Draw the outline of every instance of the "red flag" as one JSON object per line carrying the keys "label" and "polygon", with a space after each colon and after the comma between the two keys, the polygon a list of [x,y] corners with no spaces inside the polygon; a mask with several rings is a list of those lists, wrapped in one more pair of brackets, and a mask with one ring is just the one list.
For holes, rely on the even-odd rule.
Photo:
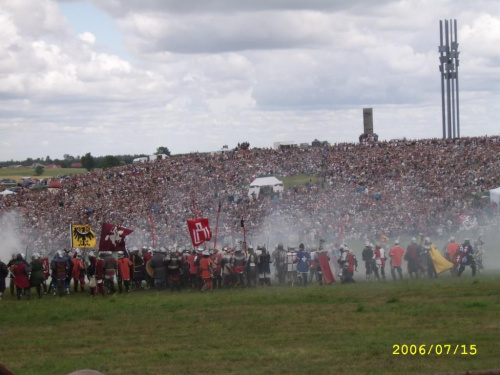
{"label": "red flag", "polygon": [[99,247],[99,251],[125,251],[125,237],[134,231],[123,227],[116,226],[108,223],[103,223],[101,231],[101,235]]}
{"label": "red flag", "polygon": [[188,229],[194,247],[201,245],[204,241],[210,241],[212,237],[212,233],[210,229],[209,224],[208,218],[202,218],[195,220],[187,220]]}
{"label": "red flag", "polygon": [[321,253],[319,253],[318,256],[319,263],[321,268],[324,279],[326,284],[328,285],[334,282],[335,282],[335,278],[330,266],[329,261],[327,254]]}
{"label": "red flag", "polygon": [[43,271],[45,279],[49,279],[48,278],[50,275],[50,266],[49,259],[47,258],[41,258],[41,260],[43,264]]}

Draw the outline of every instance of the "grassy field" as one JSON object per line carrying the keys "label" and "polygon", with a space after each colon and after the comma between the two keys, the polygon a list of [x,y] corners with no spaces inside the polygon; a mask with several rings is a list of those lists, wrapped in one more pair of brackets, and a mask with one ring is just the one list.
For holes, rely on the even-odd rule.
{"label": "grassy field", "polygon": [[282,180],[284,185],[285,189],[289,189],[297,186],[301,186],[306,184],[309,183],[314,184],[318,182],[321,182],[321,178],[315,177],[317,176],[313,176],[302,174],[298,175],[297,175],[289,177],[279,177],[280,180]]}
{"label": "grassy field", "polygon": [[[94,298],[76,293],[62,298],[46,296],[40,300],[18,301],[8,296],[0,303],[1,328],[0,361],[17,374],[66,374],[77,369],[92,368],[107,374],[384,374],[430,374],[498,368],[500,348],[500,279],[497,274],[483,275],[473,280],[470,273],[459,279],[444,276],[437,280],[425,280],[345,285],[265,288],[215,291],[211,293],[184,292],[178,293],[148,291]],[[443,345],[443,353],[396,355],[394,345],[420,346]],[[446,354],[446,345],[451,345],[450,353]],[[407,351],[401,346],[399,353]]]}
{"label": "grassy field", "polygon": [[40,176],[36,176],[34,169],[20,169],[0,168],[0,179],[9,178],[19,182],[21,177],[30,177],[39,179],[42,178],[48,178],[53,177],[59,175],[67,175],[85,173],[87,169],[83,168],[74,168],[52,169],[45,169],[44,173]]}

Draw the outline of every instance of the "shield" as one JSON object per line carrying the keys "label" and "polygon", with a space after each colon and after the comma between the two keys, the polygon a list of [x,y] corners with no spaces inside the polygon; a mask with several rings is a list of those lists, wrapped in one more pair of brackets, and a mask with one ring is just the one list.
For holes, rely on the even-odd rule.
{"label": "shield", "polygon": [[153,267],[152,267],[150,263],[151,263],[151,260],[149,260],[146,265],[146,270],[148,274],[152,277],[154,277],[155,271]]}

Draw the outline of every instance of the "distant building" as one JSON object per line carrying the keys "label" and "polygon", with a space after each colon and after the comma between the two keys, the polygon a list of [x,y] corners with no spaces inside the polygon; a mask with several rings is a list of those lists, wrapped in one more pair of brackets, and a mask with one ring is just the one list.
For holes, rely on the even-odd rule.
{"label": "distant building", "polygon": [[83,168],[83,166],[81,162],[75,162],[71,164],[71,168]]}
{"label": "distant building", "polygon": [[50,164],[45,167],[48,169],[58,169],[63,168],[61,167],[63,166],[54,164]]}
{"label": "distant building", "polygon": [[311,145],[313,146],[311,147],[321,147],[321,143],[322,144],[318,139],[314,139],[316,140],[312,141]]}
{"label": "distant building", "polygon": [[273,144],[273,148],[277,150],[278,149],[288,148],[297,147],[297,144],[293,141],[284,141],[280,142],[274,142]]}

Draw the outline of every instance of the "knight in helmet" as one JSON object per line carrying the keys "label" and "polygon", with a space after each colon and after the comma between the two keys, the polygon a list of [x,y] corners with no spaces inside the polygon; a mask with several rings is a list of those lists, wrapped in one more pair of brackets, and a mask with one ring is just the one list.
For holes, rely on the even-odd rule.
{"label": "knight in helmet", "polygon": [[125,287],[125,292],[128,293],[130,287],[131,273],[130,271],[134,264],[130,259],[126,256],[124,251],[119,251],[118,254],[117,266],[118,274],[118,285],[119,293],[123,293],[123,284]]}
{"label": "knight in helmet", "polygon": [[14,276],[14,284],[16,288],[17,298],[19,301],[24,293],[25,298],[29,300],[30,296],[30,285],[29,280],[30,266],[26,263],[22,254],[18,254],[14,263],[11,267],[11,271]]}
{"label": "knight in helmet", "polygon": [[114,258],[111,251],[106,251],[104,258],[104,280],[106,289],[108,294],[112,294],[116,293],[115,284],[115,277],[117,273],[117,268],[118,266],[117,259]]}
{"label": "knight in helmet", "polygon": [[[246,270],[247,278],[247,282],[248,286],[257,286],[258,271],[257,266],[258,260],[257,255],[253,247],[254,246],[248,246],[248,252],[249,252],[246,263],[247,263]],[[258,250],[262,251],[260,246],[259,245]]]}
{"label": "knight in helmet", "polygon": [[72,270],[72,275],[74,286],[74,290],[75,294],[78,290],[79,282],[81,287],[81,292],[84,292],[85,284],[85,266],[80,249],[76,249],[74,256],[71,260],[73,265]]}
{"label": "knight in helmet", "polygon": [[286,280],[287,267],[286,262],[286,256],[287,252],[284,248],[282,243],[278,243],[276,248],[272,255],[272,261],[274,264],[276,272],[276,276],[280,284],[284,284]]}
{"label": "knight in helmet", "polygon": [[211,253],[211,257],[215,265],[215,268],[213,272],[213,289],[220,288],[221,288],[222,284],[222,255],[218,250],[217,248],[214,248]]}
{"label": "knight in helmet", "polygon": [[370,242],[366,240],[365,245],[365,246],[362,252],[362,259],[365,264],[365,268],[366,278],[367,281],[370,280],[371,276],[373,272],[374,264],[373,265],[374,254],[372,246]]}
{"label": "knight in helmet", "polygon": [[[60,297],[64,296],[65,282],[66,276],[68,271],[70,267],[69,262],[64,251],[58,250],[54,258],[51,263],[51,269],[53,273],[53,279],[55,279],[56,285],[56,290]],[[56,295],[56,291],[54,291],[54,295]]]}
{"label": "knight in helmet", "polygon": [[167,278],[166,252],[163,248],[155,249],[152,257],[149,263],[151,268],[154,270],[154,283],[157,290],[162,290],[166,288]]}
{"label": "knight in helmet", "polygon": [[30,281],[30,285],[35,287],[39,298],[42,298],[42,285],[45,280],[44,271],[44,267],[43,263],[40,259],[40,254],[36,253],[32,254],[31,270]]}
{"label": "knight in helmet", "polygon": [[476,274],[476,265],[474,257],[474,250],[470,242],[470,238],[465,238],[463,243],[460,247],[459,252],[457,258],[457,264],[459,265],[458,276],[459,278],[464,271],[466,266],[470,266],[472,271],[473,278]]}
{"label": "knight in helmet", "polygon": [[246,256],[243,251],[242,246],[238,246],[235,250],[235,254],[231,259],[231,267],[236,281],[236,285],[241,286],[245,286],[245,278],[246,260]]}
{"label": "knight in helmet", "polygon": [[342,272],[341,279],[342,283],[356,283],[353,277],[354,273],[357,269],[358,263],[355,255],[350,249],[348,245],[344,244],[341,248],[342,253],[341,257],[338,261],[341,267],[341,274]]}
{"label": "knight in helmet", "polygon": [[202,257],[199,262],[199,266],[202,285],[200,292],[204,292],[206,290],[212,290],[212,285],[213,269],[215,268],[215,264],[211,258],[208,250],[204,250],[202,253]]}
{"label": "knight in helmet", "polygon": [[181,281],[180,279],[182,267],[182,255],[177,249],[171,253],[167,258],[167,264],[169,280],[171,291],[177,290],[180,291],[181,289]]}
{"label": "knight in helmet", "polygon": [[271,274],[270,265],[272,262],[271,257],[267,250],[265,246],[260,247],[261,252],[258,256],[258,261],[259,283],[260,285],[264,285],[271,286],[270,278]]}

